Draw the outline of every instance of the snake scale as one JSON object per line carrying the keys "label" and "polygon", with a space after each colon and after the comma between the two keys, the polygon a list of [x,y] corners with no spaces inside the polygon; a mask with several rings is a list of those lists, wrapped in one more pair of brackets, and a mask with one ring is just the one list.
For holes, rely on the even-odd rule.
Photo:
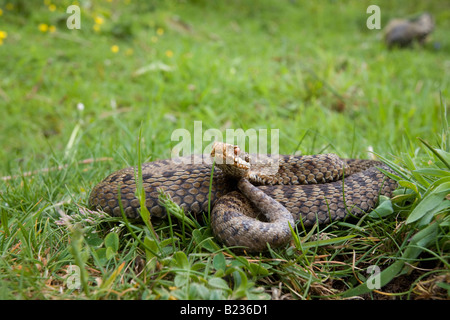
{"label": "snake scale", "polygon": [[[215,237],[228,246],[240,246],[252,251],[264,251],[268,244],[272,247],[277,247],[287,243],[291,237],[290,226],[301,219],[306,227],[318,223],[323,224],[342,219],[350,214],[358,216],[375,208],[379,195],[390,196],[397,185],[395,181],[385,176],[377,167],[390,170],[379,161],[355,159],[341,159],[333,154],[325,154],[306,156],[280,155],[275,168],[270,174],[260,171],[259,167],[250,165],[251,156],[241,152],[237,147],[231,148],[227,144],[217,143],[211,155],[194,155],[174,161],[170,159],[151,162],[142,164],[143,187],[147,198],[145,203],[153,218],[164,218],[166,214],[165,209],[159,203],[159,189],[164,190],[180,207],[198,217],[208,210],[209,190],[211,189],[211,226]],[[128,218],[139,219],[139,201],[136,197],[135,167],[129,167],[113,173],[93,188],[89,197],[89,206],[115,216],[121,216],[118,200],[119,189],[123,209]],[[212,167],[210,159],[205,161],[206,157],[212,157],[216,160],[211,186],[210,181]]]}

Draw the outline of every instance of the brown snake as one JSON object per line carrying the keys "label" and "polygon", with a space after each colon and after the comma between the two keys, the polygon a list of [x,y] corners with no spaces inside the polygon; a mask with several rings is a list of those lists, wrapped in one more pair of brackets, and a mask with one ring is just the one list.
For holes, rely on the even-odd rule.
{"label": "brown snake", "polygon": [[[252,251],[264,251],[268,244],[272,247],[277,247],[287,243],[292,238],[289,224],[294,228],[294,223],[302,219],[305,226],[310,226],[317,222],[324,223],[342,219],[350,214],[358,216],[375,208],[379,195],[390,196],[397,185],[395,181],[386,177],[377,167],[388,168],[379,161],[352,159],[342,160],[333,154],[325,154],[309,156],[280,155],[278,161],[271,162],[272,166],[252,161],[252,156],[243,153],[236,147],[216,142],[211,155],[216,161],[211,188],[211,224],[213,232],[220,241],[229,246],[240,246]],[[143,187],[146,195],[146,206],[153,217],[162,218],[166,215],[165,209],[159,204],[159,189],[163,190],[171,197],[173,201],[185,210],[199,216],[208,210],[208,201],[212,166],[205,156],[193,156],[181,158],[184,162],[180,163],[172,160],[161,160],[142,164]],[[93,188],[89,198],[90,206],[115,216],[121,216],[118,200],[118,190],[120,189],[122,206],[127,217],[139,219],[139,201],[135,195],[135,167],[130,167],[114,172]],[[270,174],[265,171],[270,166]]]}

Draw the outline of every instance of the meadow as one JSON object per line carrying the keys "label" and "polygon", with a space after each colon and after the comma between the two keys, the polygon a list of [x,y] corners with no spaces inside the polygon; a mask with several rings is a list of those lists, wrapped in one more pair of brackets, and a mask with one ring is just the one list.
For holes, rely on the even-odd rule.
{"label": "meadow", "polygon": [[[383,42],[383,30],[366,28],[368,1],[205,1],[138,1],[116,0],[82,1],[50,1],[0,0],[0,178],[0,299],[447,299],[450,291],[449,257],[450,145],[447,118],[450,81],[450,6],[444,1],[377,1],[381,11],[381,28],[394,17],[409,17],[428,10],[434,16],[437,26],[425,46],[388,50]],[[299,224],[290,245],[258,255],[241,253],[225,248],[213,238],[208,224],[199,224],[170,203],[171,219],[157,223],[137,224],[87,209],[89,191],[110,172],[146,161],[169,158],[176,142],[170,138],[175,129],[194,130],[194,121],[201,121],[203,130],[252,129],[279,130],[280,154],[335,153],[344,158],[370,158],[376,155],[394,169],[400,187],[394,199],[382,199],[378,213],[304,230]],[[74,4],[80,8],[80,29],[67,28],[67,8]],[[370,265],[380,268],[380,288],[374,289],[367,285]]]}

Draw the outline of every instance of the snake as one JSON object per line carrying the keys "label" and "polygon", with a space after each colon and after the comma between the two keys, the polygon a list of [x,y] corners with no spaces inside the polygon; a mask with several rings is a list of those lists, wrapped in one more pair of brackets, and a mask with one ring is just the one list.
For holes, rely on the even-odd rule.
{"label": "snake", "polygon": [[[167,215],[167,211],[159,198],[162,191],[186,212],[190,212],[196,219],[202,219],[210,207],[210,220],[212,232],[216,238],[226,246],[259,252],[285,245],[292,239],[292,231],[296,224],[301,222],[306,227],[344,219],[349,216],[358,217],[373,210],[376,206],[380,195],[391,197],[393,191],[398,187],[396,181],[389,177],[381,170],[390,171],[390,168],[380,161],[363,159],[342,159],[335,154],[297,155],[269,155],[258,157],[241,151],[239,147],[216,141],[210,154],[191,155],[172,159],[158,160],[141,164],[142,176],[142,187],[145,192],[145,205],[150,213],[152,219],[164,219]],[[89,196],[89,206],[113,216],[121,217],[123,212],[127,218],[139,220],[141,203],[136,195],[136,175],[138,168],[133,166],[112,173],[94,187]]]}

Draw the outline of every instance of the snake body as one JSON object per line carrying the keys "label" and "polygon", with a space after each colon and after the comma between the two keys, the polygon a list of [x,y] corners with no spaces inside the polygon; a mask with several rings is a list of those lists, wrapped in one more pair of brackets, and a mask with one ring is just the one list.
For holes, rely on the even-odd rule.
{"label": "snake body", "polygon": [[[289,226],[302,219],[304,226],[310,226],[317,222],[324,223],[345,218],[349,214],[358,216],[375,208],[379,195],[389,196],[396,187],[396,182],[386,177],[377,167],[387,168],[380,162],[368,160],[350,159],[342,160],[332,153],[310,156],[295,156],[289,155],[279,156],[277,172],[268,179],[256,179],[251,175],[244,177],[234,177],[228,173],[225,166],[215,166],[210,187],[210,182],[212,166],[203,155],[195,155],[175,160],[161,160],[142,164],[143,186],[146,198],[145,203],[153,218],[164,218],[166,214],[164,207],[159,204],[159,189],[164,190],[176,204],[197,217],[208,210],[209,192],[211,188],[211,224],[213,232],[218,239],[228,246],[241,246],[253,251],[261,251],[267,248],[267,244],[275,247],[285,244],[291,237]],[[119,201],[119,189],[123,210],[128,218],[140,219],[139,202],[135,195],[136,187],[135,177],[136,167],[129,167],[113,173],[93,188],[89,198],[90,207],[101,210],[114,216],[121,216]]]}

